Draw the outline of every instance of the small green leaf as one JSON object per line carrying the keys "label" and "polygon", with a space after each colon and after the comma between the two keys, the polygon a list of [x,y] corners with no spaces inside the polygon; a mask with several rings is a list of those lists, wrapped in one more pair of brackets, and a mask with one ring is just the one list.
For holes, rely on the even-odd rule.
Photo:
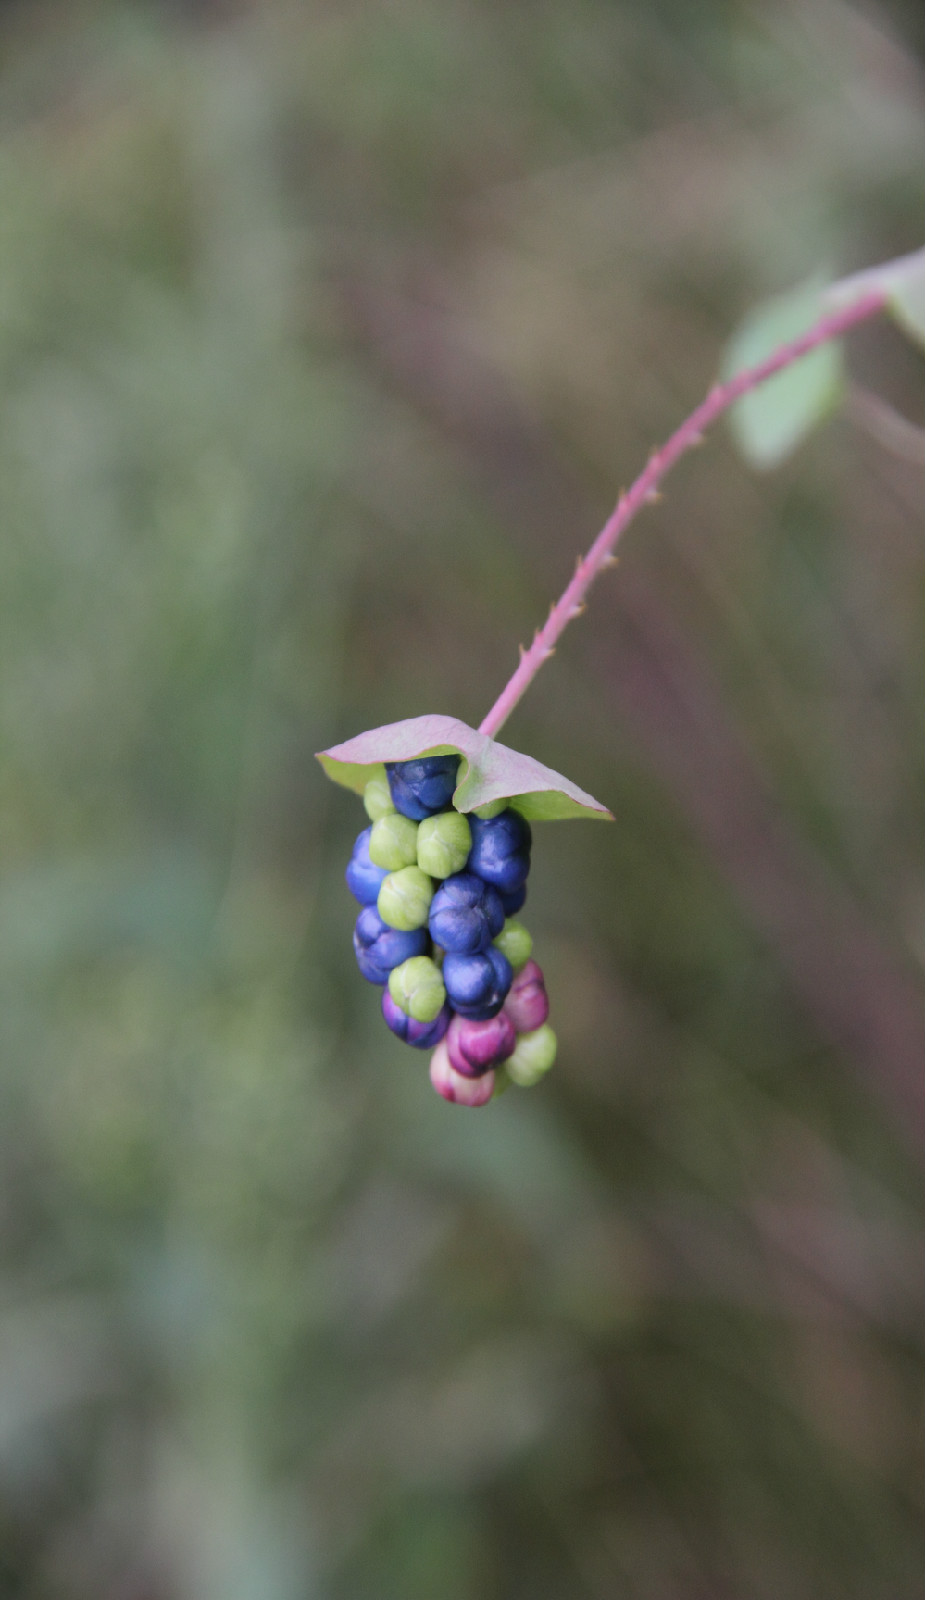
{"label": "small green leaf", "polygon": [[[730,413],[730,423],[742,451],[750,462],[761,469],[775,466],[791,453],[807,434],[835,408],[841,397],[843,383],[841,347],[834,340],[809,353],[738,401]],[[824,314],[823,285],[816,279],[787,294],[764,303],[750,314],[729,345],[723,373],[725,380],[763,361],[779,347],[808,331]]]}
{"label": "small green leaf", "polygon": [[317,755],[326,773],[334,781],[360,794],[380,763],[407,760],[426,755],[458,753],[462,758],[453,803],[459,812],[471,812],[494,801],[504,800],[528,820],[550,820],[582,817],[613,820],[609,810],[562,775],[484,735],[455,718],[431,714],[373,729]]}
{"label": "small green leaf", "polygon": [[886,308],[909,336],[919,344],[925,346],[925,248],[838,281],[824,293],[824,308],[834,310],[848,305],[873,291],[881,291],[886,297]]}

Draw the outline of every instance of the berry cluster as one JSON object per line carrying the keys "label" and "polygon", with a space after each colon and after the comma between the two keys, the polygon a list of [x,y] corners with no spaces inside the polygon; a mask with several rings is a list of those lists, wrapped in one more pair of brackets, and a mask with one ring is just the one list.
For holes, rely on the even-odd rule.
{"label": "berry cluster", "polygon": [[433,1049],[430,1074],[434,1089],[450,1102],[480,1107],[512,1082],[524,1088],[533,1084],[554,1064],[557,1039],[546,1021],[549,1009],[542,972],[531,958],[532,937],[515,916],[525,902],[531,843],[530,823],[499,800],[467,816],[452,808],[459,756],[433,756],[388,764],[365,785],[364,804],[371,823],[357,839],[346,873],[347,885],[361,906],[353,937],[356,959],[365,979],[383,988],[382,1013],[391,1031],[417,1049]]}

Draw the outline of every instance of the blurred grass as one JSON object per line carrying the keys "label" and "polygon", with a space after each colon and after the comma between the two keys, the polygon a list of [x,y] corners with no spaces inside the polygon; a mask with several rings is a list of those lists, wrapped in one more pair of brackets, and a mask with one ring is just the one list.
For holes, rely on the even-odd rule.
{"label": "blurred grass", "polygon": [[[0,1097],[0,1594],[13,1600],[269,1600],[581,1596],[638,1600],[909,1600],[918,1592],[921,1171],[908,1137],[918,1103],[921,1046],[920,471],[844,418],[768,479],[745,470],[721,432],[678,475],[511,724],[510,741],[573,776],[615,809],[615,829],[541,828],[529,908],[563,1051],[549,1084],[473,1118],[439,1103],[353,972],[342,867],[360,814],[323,780],[312,752],[376,722],[441,709],[477,723],[618,491],[708,385],[743,309],[819,268],[846,271],[913,246],[920,221],[922,81],[912,6],[603,4],[296,5],[8,5],[0,18],[4,78],[0,132]],[[921,361],[879,327],[851,341],[854,378],[921,424]]]}

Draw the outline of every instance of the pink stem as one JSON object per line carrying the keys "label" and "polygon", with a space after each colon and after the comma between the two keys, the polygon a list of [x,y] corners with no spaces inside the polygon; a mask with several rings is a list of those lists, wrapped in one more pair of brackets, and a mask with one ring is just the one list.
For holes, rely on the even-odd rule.
{"label": "pink stem", "polygon": [[629,491],[624,493],[586,556],[578,563],[575,574],[527,651],[521,650],[521,662],[481,724],[479,731],[493,738],[510,715],[569,622],[584,609],[584,599],[595,577],[613,560],[612,553],[617,541],[644,504],[654,498],[659,481],[682,455],[701,441],[703,431],[737,400],[815,348],[835,338],[881,310],[887,297],[880,291],[869,292],[849,306],[826,315],[806,333],[784,345],[755,367],[743,370],[724,384],[717,384],[661,449],[655,452]]}

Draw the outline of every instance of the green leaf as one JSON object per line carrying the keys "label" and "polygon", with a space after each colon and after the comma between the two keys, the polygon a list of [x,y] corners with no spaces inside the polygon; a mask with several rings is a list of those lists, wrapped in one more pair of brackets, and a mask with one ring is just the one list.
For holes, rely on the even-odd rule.
{"label": "green leaf", "polygon": [[370,730],[317,756],[329,778],[359,793],[384,762],[403,761],[426,755],[459,753],[462,759],[452,804],[463,813],[502,798],[528,820],[551,820],[581,817],[614,820],[606,808],[562,775],[484,735],[455,718],[439,715],[426,715]]}
{"label": "green leaf", "polygon": [[[835,408],[841,397],[843,382],[841,347],[834,340],[814,350],[743,397],[730,411],[730,424],[745,457],[760,469],[775,466],[793,451],[805,436]],[[766,303],[752,311],[730,343],[724,365],[724,380],[760,363],[779,347],[806,332],[820,319],[826,309],[823,285],[817,279]]]}
{"label": "green leaf", "polygon": [[824,293],[824,309],[834,310],[846,306],[876,289],[886,295],[886,308],[907,334],[918,344],[925,346],[925,248],[838,281]]}

